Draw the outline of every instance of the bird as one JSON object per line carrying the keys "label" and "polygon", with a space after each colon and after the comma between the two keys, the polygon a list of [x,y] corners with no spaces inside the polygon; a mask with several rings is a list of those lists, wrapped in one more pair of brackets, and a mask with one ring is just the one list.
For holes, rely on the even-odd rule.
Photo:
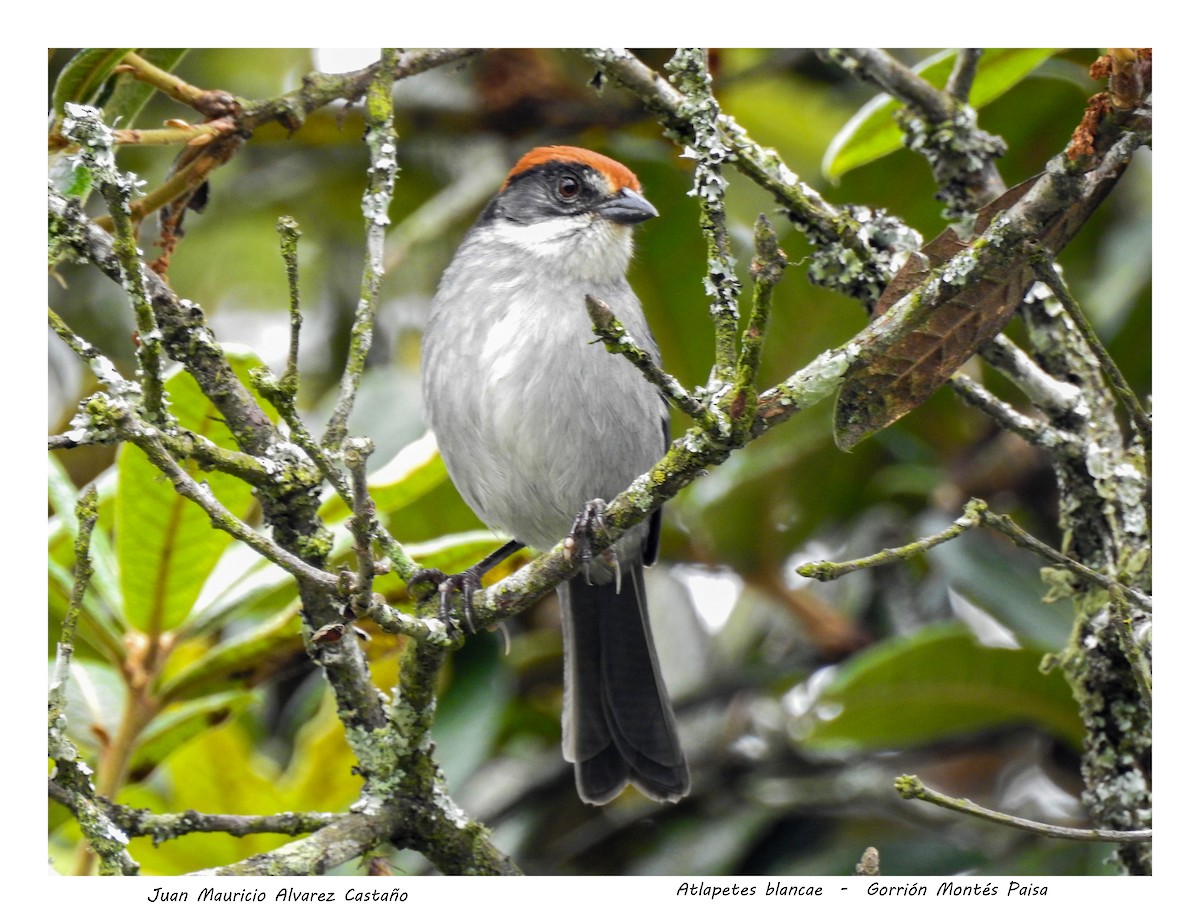
{"label": "bird", "polygon": [[[422,394],[425,413],[454,486],[483,523],[513,539],[466,574],[473,580],[523,545],[546,552],[587,525],[588,518],[661,459],[670,442],[666,399],[624,357],[608,353],[595,339],[584,300],[590,295],[606,303],[629,332],[658,362],[659,352],[627,275],[633,248],[632,227],[658,215],[631,169],[600,153],[566,144],[536,147],[520,157],[464,237],[440,280],[421,340]],[[557,587],[564,634],[563,755],[574,767],[577,792],[583,802],[602,806],[631,785],[658,802],[676,802],[689,792],[690,776],[651,631],[642,570],[656,559],[662,513],[658,508],[647,520],[630,530],[605,555],[583,557],[580,570]]]}

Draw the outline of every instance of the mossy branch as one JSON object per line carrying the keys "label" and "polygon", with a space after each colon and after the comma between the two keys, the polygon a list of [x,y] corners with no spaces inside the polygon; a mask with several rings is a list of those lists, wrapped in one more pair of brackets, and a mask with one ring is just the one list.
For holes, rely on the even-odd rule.
{"label": "mossy branch", "polygon": [[48,696],[48,755],[55,762],[54,779],[50,784],[77,820],[86,842],[99,860],[102,875],[136,875],[140,867],[127,852],[128,838],[120,828],[112,824],[105,812],[103,800],[96,793],[93,782],[94,773],[80,757],[77,748],[67,735],[66,686],[74,650],[75,636],[84,596],[90,583],[93,572],[90,550],[91,537],[98,517],[98,501],[95,487],[90,487],[79,496],[75,510],[78,526],[75,542],[74,582],[61,628]]}
{"label": "mossy branch", "polygon": [[[721,114],[718,128],[722,143],[732,154],[729,163],[773,196],[817,249],[810,260],[809,278],[815,283],[845,293],[869,307],[874,304],[909,253],[920,248],[921,236],[890,215],[864,208],[839,208],[830,204],[796,175],[775,151],[762,147],[729,115]],[[629,91],[659,120],[669,137],[685,149],[696,144],[696,128],[692,123],[686,95],[626,49],[584,49],[580,52],[607,79]]]}

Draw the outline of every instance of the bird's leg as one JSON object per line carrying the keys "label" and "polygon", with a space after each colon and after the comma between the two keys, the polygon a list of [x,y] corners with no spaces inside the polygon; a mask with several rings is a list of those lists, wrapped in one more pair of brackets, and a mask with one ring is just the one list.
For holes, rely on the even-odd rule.
{"label": "bird's leg", "polygon": [[[432,584],[436,588],[439,598],[439,616],[448,623],[452,615],[451,596],[456,589],[462,596],[464,615],[468,629],[473,633],[475,629],[473,623],[474,612],[473,601],[474,594],[481,589],[481,577],[498,564],[524,547],[522,543],[511,539],[503,546],[488,555],[483,560],[459,573],[448,575],[438,569],[423,569],[414,574],[407,583],[410,588],[422,583]],[[413,594],[418,599],[425,600],[430,594]]]}
{"label": "bird's leg", "polygon": [[[607,527],[605,515],[607,504],[603,499],[597,498],[586,503],[581,511],[576,517],[564,543],[568,556],[581,562],[581,569],[589,585],[591,585],[590,566],[594,556],[593,545],[597,531]],[[619,590],[620,572],[614,551],[610,548],[601,553],[604,561],[615,570]]]}

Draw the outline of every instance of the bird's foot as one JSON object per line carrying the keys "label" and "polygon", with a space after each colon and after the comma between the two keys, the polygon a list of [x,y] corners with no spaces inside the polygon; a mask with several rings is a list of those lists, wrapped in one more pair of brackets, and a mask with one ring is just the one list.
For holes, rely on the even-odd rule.
{"label": "bird's foot", "polygon": [[474,615],[474,596],[482,588],[482,577],[499,563],[523,547],[519,541],[511,540],[476,564],[457,574],[448,575],[437,569],[423,569],[415,573],[408,583],[415,600],[422,601],[429,598],[433,591],[420,592],[418,585],[430,585],[439,595],[439,616],[452,631],[456,629],[451,595],[457,590],[462,595],[464,620],[469,631],[475,633]]}
{"label": "bird's foot", "polygon": [[[473,567],[456,574],[448,575],[438,569],[421,569],[409,580],[408,585],[415,599],[423,601],[429,598],[435,590],[438,595],[438,615],[453,630],[456,623],[452,598],[456,590],[461,595],[463,602],[463,616],[468,630],[474,634],[474,594],[481,589],[481,575]],[[421,592],[417,585],[432,585],[433,591]]]}
{"label": "bird's foot", "polygon": [[[587,502],[574,520],[570,531],[564,542],[564,546],[569,558],[580,563],[582,572],[590,585],[591,582],[590,567],[596,556],[594,546],[597,533],[608,528],[605,513],[608,504],[602,499],[598,498]],[[600,553],[601,559],[614,570],[619,582],[620,572],[614,550],[610,548]]]}

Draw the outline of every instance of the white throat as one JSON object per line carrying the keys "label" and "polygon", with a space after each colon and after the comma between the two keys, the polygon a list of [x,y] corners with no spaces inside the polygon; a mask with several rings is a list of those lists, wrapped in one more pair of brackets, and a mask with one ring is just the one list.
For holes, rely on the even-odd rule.
{"label": "white throat", "polygon": [[592,215],[558,217],[526,224],[502,220],[488,230],[496,241],[516,247],[528,255],[531,260],[543,261],[579,280],[604,281],[624,277],[632,254],[632,234],[630,228]]}

